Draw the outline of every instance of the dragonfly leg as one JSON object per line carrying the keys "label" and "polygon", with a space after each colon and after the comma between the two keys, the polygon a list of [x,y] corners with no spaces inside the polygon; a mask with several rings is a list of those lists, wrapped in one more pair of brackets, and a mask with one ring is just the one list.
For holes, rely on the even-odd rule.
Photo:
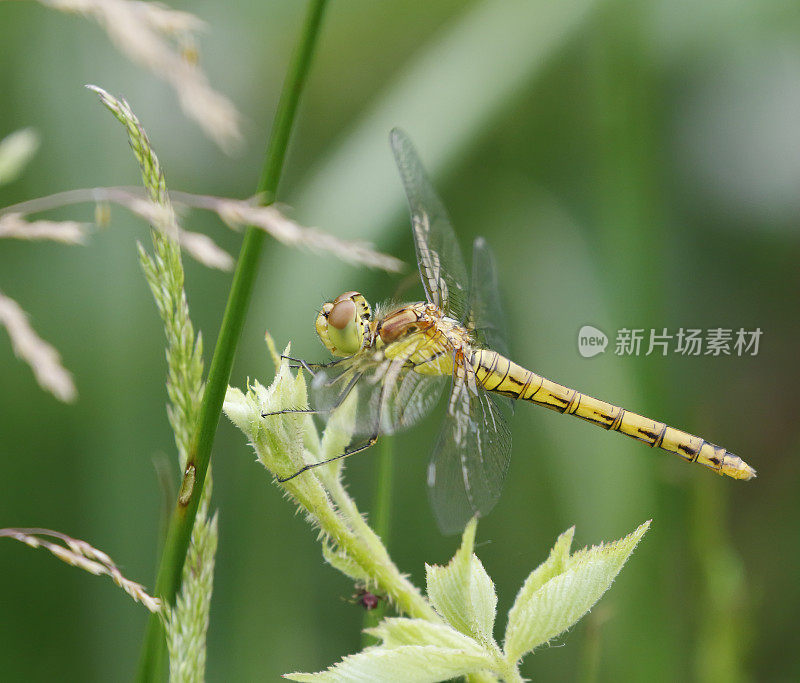
{"label": "dragonfly leg", "polygon": [[306,465],[289,476],[285,477],[275,476],[278,482],[283,483],[288,481],[311,469],[345,458],[349,456],[366,450],[377,442],[378,437],[377,433],[370,436],[368,440],[359,446],[346,448],[343,453],[328,459]]}
{"label": "dragonfly leg", "polygon": [[307,371],[313,376],[315,375],[315,371],[311,368],[318,368],[325,367],[326,364],[318,363],[310,363],[302,359],[295,358],[285,355],[281,355],[281,358],[291,361],[294,364],[289,366],[294,369],[301,367]]}
{"label": "dragonfly leg", "polygon": [[[287,414],[327,414],[331,413],[339,407],[345,400],[360,377],[360,375],[356,375],[348,384],[337,399],[334,405],[326,409],[303,409],[289,408],[271,412],[262,412],[261,415],[264,418],[271,416]],[[321,365],[319,367],[325,367]]]}
{"label": "dragonfly leg", "polygon": [[299,413],[306,414],[322,414],[330,412],[330,410],[299,409],[290,409],[292,408],[271,412],[262,412],[260,417],[265,418],[271,416],[287,414],[295,414]]}
{"label": "dragonfly leg", "polygon": [[[379,415],[374,425],[371,436],[364,442],[354,447],[348,447],[340,454],[326,460],[309,464],[287,477],[276,477],[279,483],[283,483],[292,479],[310,469],[365,451],[376,443],[380,432],[381,419]],[[326,412],[331,412],[340,406],[348,396],[362,375],[362,373],[356,373],[351,379],[339,395],[334,406]],[[385,406],[389,384],[384,382],[380,392],[378,405],[382,411]],[[396,361],[398,370],[408,359],[401,361]],[[282,412],[324,412],[322,411],[305,411],[291,410]],[[341,361],[333,361],[330,365],[334,365]]]}
{"label": "dragonfly leg", "polygon": [[[276,476],[278,482],[283,483],[292,479],[310,469],[365,451],[377,442],[379,433],[379,426],[382,420],[378,419],[375,424],[371,435],[364,443],[354,447],[348,447],[340,454],[326,460],[306,465],[291,475],[284,478]],[[334,410],[343,403],[358,380],[361,375],[356,375],[348,384],[342,392],[332,410]],[[383,405],[385,395],[387,388],[385,383],[381,389],[379,405]]]}

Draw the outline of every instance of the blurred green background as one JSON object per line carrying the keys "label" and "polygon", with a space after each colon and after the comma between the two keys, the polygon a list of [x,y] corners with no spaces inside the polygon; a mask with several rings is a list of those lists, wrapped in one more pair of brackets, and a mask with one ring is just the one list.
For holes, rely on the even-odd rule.
{"label": "blurred green background", "polygon": [[[588,425],[526,404],[517,408],[513,457],[504,497],[478,530],[480,556],[497,585],[502,616],[527,573],[544,558],[557,534],[575,523],[578,546],[618,538],[651,517],[653,527],[602,603],[572,632],[527,659],[522,673],[541,681],[794,681],[800,678],[796,630],[800,604],[799,558],[797,296],[800,279],[800,19],[793,2],[721,0],[437,2],[331,2],[279,194],[295,219],[346,237],[368,239],[411,264],[413,256],[407,214],[386,138],[392,125],[406,127],[430,170],[466,251],[475,235],[486,235],[500,263],[514,359],[546,376],[705,437],[742,455],[760,474],[752,483],[733,482]],[[165,415],[163,332],[138,265],[134,240],[148,241],[147,228],[120,208],[113,210],[111,226],[82,247],[3,241],[0,250],[0,289],[24,306],[38,332],[57,347],[76,378],[80,400],[66,407],[41,391],[0,332],[0,526],[47,526],[89,541],[110,554],[130,577],[152,587],[165,504],[154,462],[174,463],[174,445]],[[171,89],[119,55],[97,25],[29,3],[0,3],[0,136],[30,125],[42,135],[42,147],[21,180],[0,189],[0,206],[71,188],[139,183],[123,133],[82,84],[95,83],[128,99],[150,135],[172,189],[246,198],[255,188],[269,124],[304,8],[295,2],[205,2],[175,3],[209,22],[201,60],[213,84],[235,101],[245,116],[246,149],[236,157],[224,157],[181,112]],[[223,418],[214,448],[215,504],[220,512],[220,537],[209,640],[208,680],[274,680],[281,672],[319,670],[359,647],[362,610],[346,601],[354,587],[322,561],[315,535],[277,491],[237,431]],[[126,680],[134,670],[147,615],[116,587],[8,540],[0,546],[0,675],[3,680]],[[322,300],[358,288],[374,301],[389,297],[402,280],[268,242],[231,383],[272,378],[263,331],[310,360],[324,357],[312,327]],[[446,562],[458,541],[438,535],[423,486],[428,452],[439,421],[434,416],[394,441],[397,467],[391,550],[400,567],[422,584],[425,562]],[[612,338],[622,328],[762,328],[761,347],[756,357],[615,357]],[[187,290],[195,324],[213,348],[231,277],[187,261]],[[362,509],[370,510],[377,458],[365,455],[347,463],[347,480]],[[612,337],[607,353],[586,360],[577,353],[577,329],[594,324]],[[193,213],[184,221],[236,253],[241,238],[207,215]],[[84,205],[49,214],[91,220],[93,208]]]}

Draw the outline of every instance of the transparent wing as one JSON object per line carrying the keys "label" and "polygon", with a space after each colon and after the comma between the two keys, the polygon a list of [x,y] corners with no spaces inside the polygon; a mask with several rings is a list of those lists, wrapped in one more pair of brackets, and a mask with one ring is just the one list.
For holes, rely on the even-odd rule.
{"label": "transparent wing", "polygon": [[430,412],[438,400],[450,374],[452,363],[444,353],[438,358],[426,359],[424,373],[416,371],[422,368],[417,359],[421,353],[431,354],[430,350],[424,350],[429,341],[423,334],[405,339],[401,351],[395,350],[395,355],[387,357],[390,347],[385,351],[370,351],[332,363],[317,370],[311,383],[311,406],[325,415],[336,409],[349,395],[356,398],[356,415],[355,434],[365,436],[390,434],[408,427]]}
{"label": "transparent wing", "polygon": [[494,257],[487,243],[482,237],[477,237],[473,245],[473,260],[469,307],[468,327],[473,333],[478,344],[486,348],[490,348],[508,356],[507,325],[502,305],[498,284],[497,270]]}
{"label": "transparent wing", "polygon": [[465,364],[456,374],[446,417],[442,426],[428,470],[429,495],[434,514],[441,531],[446,534],[460,532],[468,520],[475,515],[485,516],[495,505],[500,495],[510,459],[511,444],[507,407],[499,397],[489,394],[478,386],[471,368]]}
{"label": "transparent wing", "polygon": [[417,258],[421,277],[428,301],[443,310],[447,315],[460,321],[465,321],[467,313],[467,274],[466,267],[451,224],[443,205],[428,178],[417,153],[405,132],[395,127],[390,134],[391,145],[409,203]]}

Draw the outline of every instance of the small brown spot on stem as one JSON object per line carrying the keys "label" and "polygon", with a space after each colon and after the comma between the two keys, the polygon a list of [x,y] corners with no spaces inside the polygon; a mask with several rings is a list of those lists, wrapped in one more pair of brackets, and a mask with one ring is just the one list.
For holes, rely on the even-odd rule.
{"label": "small brown spot on stem", "polygon": [[196,469],[194,464],[188,464],[184,473],[179,494],[178,503],[183,507],[187,506],[193,492],[196,476]]}

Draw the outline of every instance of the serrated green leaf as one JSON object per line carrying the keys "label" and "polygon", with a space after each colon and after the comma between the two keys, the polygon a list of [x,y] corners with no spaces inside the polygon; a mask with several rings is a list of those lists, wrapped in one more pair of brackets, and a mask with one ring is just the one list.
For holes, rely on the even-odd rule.
{"label": "serrated green leaf", "polygon": [[[281,354],[278,354],[274,339],[267,331],[265,334],[265,340],[271,360],[272,360],[275,371],[277,372],[282,362]],[[290,348],[290,344],[287,344],[284,354],[288,355]]]}
{"label": "serrated green leaf", "polygon": [[484,655],[485,651],[478,642],[447,625],[424,620],[400,617],[393,617],[382,620],[377,627],[364,630],[382,641],[381,647],[389,649],[409,645],[428,645],[451,649],[460,650],[479,656]]}
{"label": "serrated green leaf", "polygon": [[499,679],[496,675],[488,671],[481,671],[479,672],[474,672],[469,674],[465,677],[466,683],[498,683]]}
{"label": "serrated green leaf", "polygon": [[505,643],[505,653],[508,661],[515,662],[525,654],[571,627],[596,603],[609,587],[649,526],[649,520],[624,538],[612,543],[593,547],[579,551],[567,559],[563,571],[547,581],[535,592],[521,591],[510,616]]}
{"label": "serrated green leaf", "polygon": [[474,518],[467,525],[462,536],[462,544],[448,565],[443,567],[426,565],[427,585],[428,595],[435,608],[449,624],[462,633],[472,637],[485,644],[491,642],[496,610],[497,598],[492,580],[488,575],[479,559],[473,553],[475,535],[477,522]]}
{"label": "serrated green leaf", "polygon": [[248,400],[241,390],[237,388],[228,386],[223,406],[225,413],[235,426],[246,433],[252,432],[253,411]]}
{"label": "serrated green leaf", "polygon": [[[345,452],[351,441],[355,429],[356,411],[357,407],[356,392],[351,392],[345,400],[331,415],[324,430],[319,449],[319,460],[326,460],[335,458]],[[341,458],[333,461],[330,465],[325,465],[318,469],[331,476],[339,476],[345,459]]]}
{"label": "serrated green leaf", "polygon": [[368,583],[372,581],[372,578],[364,568],[343,551],[335,549],[329,542],[323,542],[323,557],[329,564],[342,573],[358,582]]}
{"label": "serrated green leaf", "polygon": [[432,646],[403,646],[389,649],[382,647],[369,648],[357,654],[346,657],[340,662],[323,672],[313,673],[292,673],[283,676],[290,680],[317,683],[435,683],[489,668],[492,663],[488,658],[456,650]]}
{"label": "serrated green leaf", "polygon": [[[306,390],[303,378],[296,378],[288,368],[288,364],[285,360],[280,366],[272,383],[267,387],[254,380],[245,394],[234,388],[229,387],[223,407],[225,413],[252,441],[260,461],[272,472],[283,476],[299,469],[305,461],[303,448],[308,415],[301,413],[290,413],[263,417],[262,413],[277,412],[287,408],[306,408]],[[312,477],[296,483],[301,486],[316,482]]]}
{"label": "serrated green leaf", "polygon": [[546,582],[565,571],[570,555],[570,551],[575,529],[574,525],[560,535],[550,552],[548,558],[537,567],[527,578],[520,589],[515,600],[514,604],[509,612],[507,631],[508,634],[521,626],[517,623],[523,618],[524,607],[534,593],[542,587]]}

